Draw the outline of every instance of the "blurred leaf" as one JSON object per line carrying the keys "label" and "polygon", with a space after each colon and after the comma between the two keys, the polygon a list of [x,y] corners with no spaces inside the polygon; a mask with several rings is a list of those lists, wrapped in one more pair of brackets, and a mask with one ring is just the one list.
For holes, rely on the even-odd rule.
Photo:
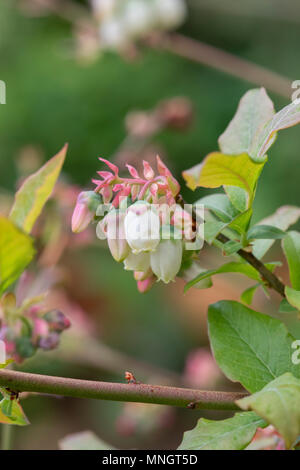
{"label": "blurred leaf", "polygon": [[300,377],[300,366],[293,364],[291,359],[293,338],[288,332],[285,326],[281,321],[255,311],[235,301],[221,301],[210,306],[208,313],[209,336],[213,352],[218,365],[230,380],[239,382],[249,391],[253,393],[261,389],[271,381],[287,372],[292,372],[295,376]]}
{"label": "blurred leaf", "polygon": [[300,291],[300,233],[296,231],[290,231],[283,240],[282,245],[283,250],[288,263],[289,268],[290,280],[293,288]]}
{"label": "blurred leaf", "polygon": [[260,287],[260,284],[256,284],[256,285],[250,287],[245,290],[241,295],[241,301],[246,304],[249,305],[251,305],[253,298],[254,294],[258,287]]}
{"label": "blurred leaf", "polygon": [[293,306],[298,310],[300,310],[300,290],[296,290],[287,286],[285,288],[285,294],[289,303]]}
{"label": "blurred leaf", "polygon": [[280,229],[276,227],[269,225],[256,225],[252,227],[251,227],[247,233],[247,240],[262,239],[281,239],[285,237],[286,233]]}
{"label": "blurred leaf", "polygon": [[4,363],[0,363],[0,369],[6,368],[9,364],[13,363],[14,361],[13,359],[9,359]]}
{"label": "blurred leaf", "polygon": [[[198,282],[205,279],[217,274],[228,273],[240,273],[245,275],[248,277],[257,281],[261,281],[260,275],[257,270],[247,263],[245,262],[229,262],[217,269],[212,269],[201,273],[192,280],[185,285],[184,292],[186,292]],[[274,264],[269,263],[265,265],[268,269],[274,269]]]}
{"label": "blurred leaf", "polygon": [[214,194],[207,196],[200,199],[194,205],[200,204],[204,205],[205,209],[211,210],[222,222],[227,223],[229,222],[239,214],[239,212],[230,201],[228,197],[224,194]]}
{"label": "blurred leaf", "polygon": [[229,256],[236,253],[241,249],[243,248],[243,246],[241,242],[235,241],[233,240],[229,240],[229,241],[222,245],[222,247],[219,247],[222,249],[223,253],[225,256]]}
{"label": "blurred leaf", "polygon": [[248,90],[241,99],[235,115],[224,132],[218,140],[221,151],[226,154],[233,155],[244,153],[250,154],[255,141],[267,122],[274,116],[275,112],[273,103],[267,94],[264,88]]}
{"label": "blurred leaf", "polygon": [[214,240],[219,234],[227,225],[228,224],[222,223],[224,222],[210,220],[204,223],[204,236],[205,240],[208,244],[212,244]]}
{"label": "blurred leaf", "polygon": [[35,173],[28,177],[17,192],[15,196],[15,201],[10,214],[10,219],[20,228],[26,232],[30,233],[35,222],[41,212],[43,207],[47,201],[51,194],[61,170],[65,159],[67,148],[67,143],[60,151]]}
{"label": "blurred leaf", "polygon": [[262,170],[265,162],[261,163],[254,163],[246,153],[236,156],[225,155],[219,152],[215,152],[208,155],[203,162],[190,169],[183,172],[183,176],[189,188],[193,190],[199,186],[209,188],[216,188],[224,185],[237,186],[247,191],[251,203],[252,202],[257,181]]}
{"label": "blurred leaf", "polygon": [[263,427],[266,425],[265,421],[256,414],[252,412],[240,413],[236,413],[232,418],[216,421],[209,420],[202,418],[198,421],[197,425],[193,430],[185,432],[182,443],[177,450],[241,450],[245,448],[253,438],[258,427]]}
{"label": "blurred leaf", "polygon": [[0,294],[4,292],[21,274],[32,259],[35,253],[33,245],[33,239],[28,235],[19,230],[12,222],[5,218],[0,216]]}
{"label": "blurred leaf", "polygon": [[300,433],[300,380],[296,378],[290,373],[286,373],[269,383],[260,391],[249,397],[246,397],[236,402],[243,410],[252,410],[259,415],[269,423],[273,425],[285,439],[286,447],[291,448],[295,443]]}
{"label": "blurred leaf", "polygon": [[71,434],[65,437],[59,441],[59,446],[61,450],[115,450],[114,448],[106,443],[100,439],[91,431],[84,431],[77,433]]}
{"label": "blurred leaf", "polygon": [[262,130],[259,135],[256,143],[251,150],[250,155],[253,161],[259,162],[263,161],[264,158],[267,151],[275,140],[277,131],[294,126],[300,122],[300,104],[296,102],[292,102],[281,110],[271,119],[268,122]]}
{"label": "blurred leaf", "polygon": [[[295,206],[282,206],[273,214],[265,218],[259,222],[256,226],[261,225],[271,225],[285,231],[292,225],[296,223],[300,217],[300,208]],[[254,242],[253,247],[253,253],[257,258],[261,259],[274,243],[274,238],[269,240],[258,240]]]}

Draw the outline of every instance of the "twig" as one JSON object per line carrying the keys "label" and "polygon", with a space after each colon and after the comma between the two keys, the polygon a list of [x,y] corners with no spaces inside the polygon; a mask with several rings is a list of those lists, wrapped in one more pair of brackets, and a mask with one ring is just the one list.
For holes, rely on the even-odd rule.
{"label": "twig", "polygon": [[194,409],[235,410],[240,408],[234,402],[246,395],[241,393],[210,391],[204,391],[189,389],[143,384],[132,384],[101,382],[49,376],[6,370],[0,370],[0,371],[0,386],[7,387],[20,392],[25,391],[52,394],[73,397],[120,401],[158,404],[190,408],[191,403],[195,404]]}
{"label": "twig", "polygon": [[262,86],[277,94],[286,98],[290,99],[292,90],[291,86],[292,80],[270,70],[215,47],[177,33],[159,36],[157,41],[150,43],[153,47],[162,48],[182,57],[205,65],[242,79],[257,85]]}

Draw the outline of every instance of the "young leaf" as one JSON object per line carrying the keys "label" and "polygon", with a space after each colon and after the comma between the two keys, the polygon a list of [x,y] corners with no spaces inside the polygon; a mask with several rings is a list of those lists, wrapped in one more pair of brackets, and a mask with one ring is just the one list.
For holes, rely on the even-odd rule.
{"label": "young leaf", "polygon": [[254,163],[246,153],[235,156],[224,155],[223,153],[215,152],[208,155],[201,164],[197,165],[189,170],[183,172],[183,176],[189,188],[193,190],[199,186],[209,188],[216,188],[224,185],[235,186],[242,188],[247,191],[250,202],[252,202],[257,181],[262,170],[265,162],[261,163]]}
{"label": "young leaf", "polygon": [[249,154],[253,145],[264,125],[275,115],[274,106],[271,100],[268,96],[264,88],[249,90],[241,99],[236,113],[232,120],[224,132],[218,140],[221,151],[226,154],[233,155],[244,153]]}
{"label": "young leaf", "polygon": [[[260,221],[258,225],[269,225],[274,226],[284,231],[286,231],[289,227],[297,222],[300,217],[300,208],[295,206],[282,206],[273,214]],[[253,245],[253,253],[257,258],[261,259],[274,243],[274,239],[262,240],[256,240]]]}
{"label": "young leaf", "polygon": [[28,235],[19,230],[10,220],[0,216],[0,295],[18,278],[32,259],[35,253],[33,243],[33,239]]}
{"label": "young leaf", "polygon": [[295,231],[290,231],[283,240],[282,247],[288,263],[290,276],[290,280],[293,288],[300,291],[300,233]]}
{"label": "young leaf", "polygon": [[285,440],[287,449],[293,447],[300,433],[300,380],[296,378],[290,373],[286,373],[269,383],[260,391],[250,396],[236,402],[244,410],[252,410],[276,428]]}
{"label": "young leaf", "polygon": [[220,248],[225,256],[229,256],[236,253],[241,249],[243,248],[243,247],[242,243],[234,240],[229,240],[229,241],[222,245]]}
{"label": "young leaf", "polygon": [[277,131],[296,125],[300,122],[300,104],[296,102],[292,102],[277,113],[268,122],[261,131],[258,136],[254,145],[253,145],[249,154],[253,161],[260,162],[264,160],[266,153],[275,140]]}
{"label": "young leaf", "polygon": [[240,212],[243,212],[247,210],[247,204],[248,206],[247,197],[247,192],[243,189],[239,187],[233,186],[224,185],[224,189],[226,194],[234,207]]}
{"label": "young leaf", "polygon": [[232,418],[216,421],[209,420],[202,418],[198,421],[197,425],[193,430],[185,432],[182,443],[177,450],[242,450],[248,445],[254,436],[258,427],[263,427],[266,425],[265,421],[256,414],[252,412],[240,413],[236,413]]}
{"label": "young leaf", "polygon": [[195,205],[199,204],[204,206],[204,208],[212,211],[221,221],[225,223],[229,223],[233,219],[239,214],[239,211],[233,206],[228,197],[224,194],[213,194],[202,198],[195,203]]}
{"label": "young leaf", "polygon": [[59,446],[61,450],[114,450],[114,447],[104,442],[96,435],[91,431],[85,431],[72,434],[65,437],[59,442]]}
{"label": "young leaf", "polygon": [[[22,407],[17,399],[12,400],[10,396],[5,396],[0,402],[0,423],[11,424],[21,426],[25,426],[30,424],[22,408]],[[0,389],[0,393],[7,395],[3,389]]]}
{"label": "young leaf", "polygon": [[276,227],[269,225],[256,225],[252,227],[251,227],[247,233],[247,240],[262,239],[281,239],[285,237],[286,233],[280,229]]}
{"label": "young leaf", "polygon": [[300,310],[300,290],[296,290],[287,286],[285,288],[285,294],[287,299],[290,304],[298,310]]}
{"label": "young leaf", "polygon": [[41,212],[43,207],[50,196],[57,180],[64,162],[67,150],[67,143],[59,152],[34,174],[28,177],[24,182],[16,194],[14,204],[11,210],[10,219],[20,228],[27,233],[30,233],[35,222]]}
{"label": "young leaf", "polygon": [[289,303],[285,297],[280,303],[279,309],[279,313],[294,313],[298,311],[298,310]]}
{"label": "young leaf", "polygon": [[300,377],[300,365],[294,365],[291,358],[293,351],[291,346],[294,339],[288,332],[284,324],[279,320],[252,310],[236,301],[221,301],[210,306],[208,313],[209,336],[213,352],[218,365],[229,379],[240,382],[251,394],[261,389],[268,383],[286,372],[292,372],[296,377]]}
{"label": "young leaf", "polygon": [[248,288],[241,294],[241,301],[247,305],[251,305],[253,298],[254,294],[256,291],[259,286],[260,288],[260,283],[256,284],[255,285]]}
{"label": "young leaf", "polygon": [[224,222],[210,220],[204,223],[204,236],[205,240],[208,244],[212,244],[212,243],[219,233],[225,228],[227,224],[223,223]]}

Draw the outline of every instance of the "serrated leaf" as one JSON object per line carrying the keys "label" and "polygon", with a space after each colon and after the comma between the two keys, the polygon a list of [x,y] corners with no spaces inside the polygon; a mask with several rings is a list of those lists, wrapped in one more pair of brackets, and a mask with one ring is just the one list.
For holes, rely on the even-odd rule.
{"label": "serrated leaf", "polygon": [[285,288],[285,294],[288,301],[288,302],[298,310],[300,310],[300,290],[296,290],[287,286]]}
{"label": "serrated leaf", "polygon": [[300,104],[296,102],[292,102],[277,113],[269,120],[260,133],[255,144],[252,148],[249,154],[253,161],[259,162],[263,161],[266,153],[274,141],[276,137],[276,133],[280,130],[294,126],[300,122]]}
{"label": "serrated leaf", "polygon": [[0,295],[18,278],[30,262],[35,254],[33,243],[33,239],[28,235],[19,230],[12,222],[4,217],[0,216]]}
{"label": "serrated leaf", "polygon": [[251,396],[237,401],[238,406],[245,410],[252,410],[276,428],[285,440],[287,448],[291,448],[296,442],[300,433],[300,380],[296,378],[290,373],[286,373],[269,383],[260,391]]}
{"label": "serrated leaf", "polygon": [[300,290],[300,233],[295,231],[290,231],[283,240],[282,245],[283,250],[287,260],[289,268],[290,279],[292,286],[295,290]]}
{"label": "serrated leaf", "polygon": [[236,413],[232,418],[216,421],[209,420],[202,418],[198,421],[197,425],[193,430],[185,432],[182,443],[177,450],[242,450],[250,443],[258,427],[265,427],[265,421],[256,414],[251,412],[248,413]]}
{"label": "serrated leaf", "polygon": [[208,155],[201,164],[197,165],[189,170],[183,172],[183,176],[189,188],[193,190],[197,187],[216,188],[225,185],[236,186],[246,190],[249,199],[248,203],[251,203],[253,199],[257,181],[262,170],[265,162],[261,163],[254,163],[246,153],[240,155],[234,156],[225,155],[219,152],[215,152]]}
{"label": "serrated leaf", "polygon": [[[207,278],[209,278],[217,274],[228,273],[238,273],[243,274],[251,279],[258,281],[262,281],[261,280],[260,276],[257,270],[247,263],[243,262],[229,262],[216,269],[212,269],[201,273],[192,280],[186,284],[185,289],[184,287],[184,292],[186,292],[192,287],[199,282]],[[272,270],[275,266],[271,263],[265,265],[267,268]]]}
{"label": "serrated leaf", "polygon": [[96,434],[91,431],[85,431],[77,433],[71,434],[65,437],[59,441],[59,446],[61,450],[115,450],[113,446],[110,445],[101,440]]}
{"label": "serrated leaf", "polygon": [[292,344],[294,339],[288,332],[286,327],[281,321],[253,310],[235,301],[221,301],[209,306],[208,317],[209,335],[212,349],[218,365],[230,380],[240,382],[249,392],[254,393],[276,378],[287,372],[293,373],[296,377],[300,377],[300,366],[292,363]]}
{"label": "serrated leaf", "polygon": [[218,140],[221,151],[226,154],[233,155],[244,153],[249,154],[259,134],[266,124],[275,114],[274,106],[271,100],[268,96],[264,88],[249,90],[241,99],[235,115],[224,132]]}
{"label": "serrated leaf", "polygon": [[262,239],[281,239],[285,237],[286,233],[280,229],[274,226],[268,225],[255,225],[248,230],[247,235],[247,239],[249,240]]}
{"label": "serrated leaf", "polygon": [[[265,218],[259,222],[256,226],[261,225],[271,225],[276,227],[284,231],[286,231],[288,228],[296,223],[300,217],[300,208],[295,206],[282,206],[273,214]],[[254,242],[253,247],[253,253],[257,258],[261,259],[274,243],[274,240],[270,239],[268,240],[258,240]]]}
{"label": "serrated leaf", "polygon": [[64,162],[67,150],[67,143],[59,153],[52,158],[35,173],[27,178],[15,195],[15,200],[10,215],[10,220],[25,232],[30,233],[35,222],[52,192]]}

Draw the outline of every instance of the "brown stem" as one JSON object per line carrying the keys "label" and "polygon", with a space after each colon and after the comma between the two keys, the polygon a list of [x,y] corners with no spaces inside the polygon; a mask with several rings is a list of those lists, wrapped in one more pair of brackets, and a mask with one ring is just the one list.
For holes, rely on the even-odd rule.
{"label": "brown stem", "polygon": [[155,47],[163,48],[175,54],[188,59],[205,65],[250,82],[259,86],[263,86],[273,92],[286,98],[290,99],[292,90],[291,86],[292,80],[258,65],[215,47],[194,39],[173,32],[172,34],[159,36],[158,40],[149,44]]}
{"label": "brown stem", "polygon": [[0,372],[0,387],[7,387],[15,391],[21,392],[26,391],[81,398],[87,398],[118,401],[158,404],[199,409],[234,410],[239,409],[235,402],[246,395],[241,393],[210,391],[202,391],[198,390],[181,388],[134,383],[130,384],[101,382],[50,376],[20,372],[2,369]]}

